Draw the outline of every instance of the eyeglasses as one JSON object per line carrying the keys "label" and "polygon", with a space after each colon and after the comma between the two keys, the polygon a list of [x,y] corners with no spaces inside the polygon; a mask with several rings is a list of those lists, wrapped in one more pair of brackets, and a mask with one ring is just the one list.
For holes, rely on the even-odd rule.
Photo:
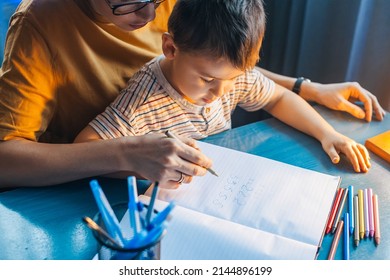
{"label": "eyeglasses", "polygon": [[154,3],[156,9],[162,2],[166,1],[164,0],[148,0],[126,1],[125,3],[117,4],[111,4],[109,0],[105,0],[106,2],[112,10],[112,13],[119,16],[124,15],[135,12],[142,9],[143,8],[147,5],[153,3]]}

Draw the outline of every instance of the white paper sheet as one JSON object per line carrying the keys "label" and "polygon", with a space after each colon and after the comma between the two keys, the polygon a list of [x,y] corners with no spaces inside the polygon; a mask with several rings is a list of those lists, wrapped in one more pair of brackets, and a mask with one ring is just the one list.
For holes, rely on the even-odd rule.
{"label": "white paper sheet", "polygon": [[[177,205],[172,213],[172,218],[169,222],[166,234],[162,240],[161,247],[161,259],[168,260],[201,260],[258,259],[313,259],[317,251],[317,246],[307,244],[235,223],[181,207]],[[156,201],[156,207],[162,209],[167,203],[160,201]],[[148,204],[148,197],[141,196],[140,200]]]}
{"label": "white paper sheet", "polygon": [[[305,243],[317,247],[321,241],[325,225],[333,200],[335,192],[340,182],[340,177],[333,176],[297,167],[261,157],[248,154],[205,143],[199,142],[199,146],[204,153],[214,160],[213,169],[218,173],[219,177],[208,174],[203,177],[195,177],[191,184],[183,185],[178,189],[174,190],[159,189],[158,199],[166,201],[174,200],[177,205],[212,216],[208,218],[193,217],[194,223],[198,225],[198,235],[204,238],[222,236],[222,232],[229,232],[234,228],[247,238],[254,236],[260,240],[263,255],[256,254],[256,258],[266,258],[301,259],[299,254],[292,253],[297,245],[302,249],[302,258],[307,258],[307,251]],[[181,210],[173,213],[173,220],[179,220],[184,225],[180,231],[184,234],[189,227],[194,233],[194,225],[187,224],[190,219],[183,219],[180,213],[186,210]],[[253,258],[252,254],[245,255],[246,248],[241,242],[243,258]],[[227,244],[233,244],[233,239],[237,237],[237,233],[231,235]],[[310,250],[310,258],[314,259],[316,250]],[[290,249],[285,245],[288,239],[295,240],[287,243],[292,244]],[[194,246],[194,237],[186,240]],[[196,259],[198,256],[188,254],[188,258]],[[176,230],[169,225],[168,232]],[[206,246],[212,251],[212,242]],[[211,218],[207,225],[202,222]],[[281,248],[285,248],[282,253],[277,253]],[[217,217],[225,221],[217,220],[211,217]],[[251,247],[257,242],[251,242]],[[173,253],[169,258],[175,258]],[[226,251],[226,259],[229,255]],[[218,227],[213,226],[218,223]]]}

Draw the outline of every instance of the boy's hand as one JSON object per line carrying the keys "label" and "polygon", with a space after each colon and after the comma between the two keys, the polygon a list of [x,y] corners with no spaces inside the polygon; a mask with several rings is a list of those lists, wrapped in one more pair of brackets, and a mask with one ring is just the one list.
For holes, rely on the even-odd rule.
{"label": "boy's hand", "polygon": [[343,153],[349,160],[354,168],[355,172],[367,172],[371,165],[369,159],[370,159],[369,154],[367,150],[364,145],[357,143],[353,140],[335,131],[334,133],[328,135],[322,142],[322,146],[324,150],[328,155],[333,163],[336,164],[340,161],[339,153]]}

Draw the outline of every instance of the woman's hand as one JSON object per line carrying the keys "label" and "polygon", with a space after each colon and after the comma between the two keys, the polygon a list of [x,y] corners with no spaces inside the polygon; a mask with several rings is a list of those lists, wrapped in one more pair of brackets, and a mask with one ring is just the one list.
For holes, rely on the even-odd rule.
{"label": "woman's hand", "polygon": [[124,171],[130,171],[134,172],[140,176],[151,181],[158,181],[160,187],[167,188],[175,188],[179,187],[181,183],[190,183],[193,176],[204,176],[207,172],[206,168],[210,168],[213,162],[198,150],[195,140],[182,137],[178,139],[169,138],[164,134],[149,134],[151,135],[126,137],[120,138],[124,141],[122,145],[123,151],[122,164]]}
{"label": "woman's hand", "polygon": [[[364,119],[369,122],[371,121],[374,113],[376,119],[382,121],[386,113],[379,103],[375,95],[374,95],[362,87],[356,82],[346,82],[342,83],[327,84],[313,83],[303,83],[300,96],[309,101],[314,101],[327,107],[334,110],[345,111],[359,119]],[[364,109],[354,103],[357,101],[362,102]]]}

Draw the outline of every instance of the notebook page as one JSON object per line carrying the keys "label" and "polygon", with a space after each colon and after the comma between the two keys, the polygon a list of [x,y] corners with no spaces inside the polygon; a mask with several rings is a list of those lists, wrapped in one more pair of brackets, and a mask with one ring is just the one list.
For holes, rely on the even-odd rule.
{"label": "notebook page", "polygon": [[[198,260],[253,259],[314,259],[316,255],[317,247],[268,233],[204,214],[178,206],[176,206],[171,214],[172,217],[169,222],[167,229],[167,234],[163,237],[161,245],[161,259],[168,260],[175,260],[179,259],[188,260]],[[161,209],[168,204],[162,201],[156,201],[156,208]],[[140,196],[140,201],[148,204],[148,197]]]}
{"label": "notebook page", "polygon": [[218,173],[219,177],[215,177],[209,173],[202,177],[194,177],[194,181],[175,190],[160,189],[158,199],[168,201],[174,200],[178,205],[217,217],[277,235],[318,246],[320,241],[335,192],[340,182],[340,178],[301,168],[265,158],[225,148],[202,142],[198,142],[200,149],[208,156],[214,160],[213,169]]}

